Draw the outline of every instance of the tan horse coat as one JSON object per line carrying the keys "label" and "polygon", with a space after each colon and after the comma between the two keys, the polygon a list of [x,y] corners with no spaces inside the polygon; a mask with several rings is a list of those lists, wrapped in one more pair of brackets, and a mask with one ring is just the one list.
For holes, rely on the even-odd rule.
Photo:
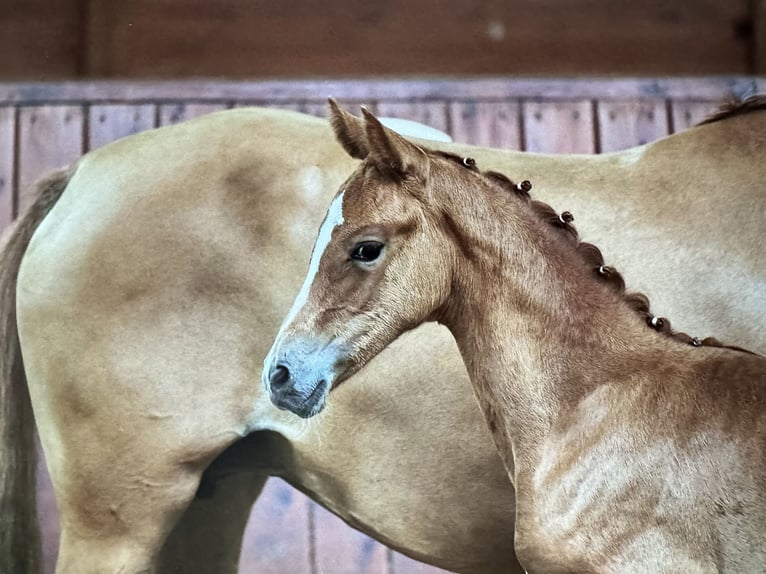
{"label": "tan horse coat", "polygon": [[[311,425],[272,407],[259,384],[262,359],[304,275],[313,238],[330,197],[355,165],[334,142],[326,122],[286,112],[251,109],[230,111],[135,136],[88,154],[77,164],[61,198],[41,203],[21,224],[24,234],[4,255],[5,365],[13,356],[13,272],[24,254],[18,281],[18,328],[32,403],[62,514],[63,532],[58,572],[149,571],[166,536],[194,496],[202,470],[212,459],[249,432],[273,429],[278,435],[255,433],[215,470],[224,473],[228,465],[247,466],[255,476],[221,480],[211,501],[196,501],[166,546],[161,564],[186,563],[190,572],[234,572],[238,541],[250,504],[268,473],[281,475],[357,527],[412,556],[461,572],[513,572],[511,547],[513,494],[473,398],[458,353],[446,332],[432,326],[414,332],[333,397],[333,406]],[[763,192],[766,113],[758,112],[709,125],[634,150],[600,156],[546,156],[470,148],[481,165],[535,181],[537,196],[573,211],[582,233],[598,244],[634,288],[648,292],[661,313],[692,334],[709,334],[766,352],[764,288],[766,256],[760,246],[766,202]],[[417,401],[391,401],[390,395],[414,393],[415,385],[435,400],[425,412]],[[66,180],[60,178],[48,188],[61,191]],[[212,553],[196,540],[204,540],[219,550]],[[468,148],[444,145],[458,154]]]}

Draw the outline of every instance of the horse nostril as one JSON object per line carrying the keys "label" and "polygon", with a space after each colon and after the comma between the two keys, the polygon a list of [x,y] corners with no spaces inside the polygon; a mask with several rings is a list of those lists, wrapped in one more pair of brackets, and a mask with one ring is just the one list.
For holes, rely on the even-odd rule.
{"label": "horse nostril", "polygon": [[273,370],[270,375],[269,380],[272,389],[276,389],[283,386],[290,381],[291,376],[288,368],[283,365],[277,365]]}

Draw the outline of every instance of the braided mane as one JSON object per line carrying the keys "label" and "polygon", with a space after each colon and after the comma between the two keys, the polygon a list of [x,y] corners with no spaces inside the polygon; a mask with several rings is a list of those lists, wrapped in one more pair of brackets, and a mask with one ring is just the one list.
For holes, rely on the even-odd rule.
{"label": "braided mane", "polygon": [[714,123],[732,117],[746,114],[762,110],[766,110],[766,95],[754,95],[742,100],[735,100],[722,105],[716,112],[697,124],[699,126]]}
{"label": "braided mane", "polygon": [[[671,323],[667,318],[654,316],[651,312],[648,297],[642,293],[634,292],[627,292],[623,277],[617,270],[610,266],[605,265],[602,253],[594,244],[580,241],[578,232],[571,223],[574,219],[569,212],[558,213],[548,204],[532,199],[529,194],[531,186],[527,180],[516,185],[502,173],[487,171],[482,174],[499,185],[504,189],[524,200],[541,220],[558,231],[574,248],[586,266],[593,270],[595,277],[605,283],[619,296],[643,319],[647,326],[670,338],[685,344],[697,347],[703,346],[728,348],[749,353],[753,352],[736,346],[726,345],[712,337],[701,339],[672,329]],[[458,158],[458,162],[476,172],[475,164],[471,165]]]}

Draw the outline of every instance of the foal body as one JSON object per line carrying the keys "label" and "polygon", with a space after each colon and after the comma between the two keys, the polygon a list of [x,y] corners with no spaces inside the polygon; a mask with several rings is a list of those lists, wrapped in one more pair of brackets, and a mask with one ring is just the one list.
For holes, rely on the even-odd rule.
{"label": "foal body", "polygon": [[[625,303],[594,282],[592,269],[573,268],[571,248],[541,226],[534,213],[520,218],[512,213],[497,212],[497,221],[514,222],[491,230],[499,251],[513,252],[513,260],[460,259],[447,313],[440,317],[455,337],[492,435],[516,488],[516,553],[529,572],[760,572],[766,565],[763,537],[766,529],[766,472],[763,464],[766,451],[766,360],[731,349],[689,347],[654,333]],[[449,211],[456,220],[470,221],[470,213]],[[518,237],[532,239],[521,252]],[[462,237],[464,243],[475,244],[476,237]]]}
{"label": "foal body", "polygon": [[648,310],[616,288],[611,268],[586,264],[593,250],[575,243],[565,218],[552,223],[541,206],[529,203],[524,192],[510,193],[499,176],[477,173],[472,161],[420,148],[386,130],[369,113],[364,124],[335,107],[333,121],[337,137],[352,156],[366,160],[336,196],[316,243],[309,278],[264,363],[264,383],[277,405],[308,417],[321,409],[329,390],[346,380],[399,335],[429,319],[444,323],[455,337],[489,429],[517,492],[515,552],[528,572],[562,573],[653,572],[763,572],[766,566],[763,538],[766,522],[766,359],[737,349],[684,343],[650,328]]}

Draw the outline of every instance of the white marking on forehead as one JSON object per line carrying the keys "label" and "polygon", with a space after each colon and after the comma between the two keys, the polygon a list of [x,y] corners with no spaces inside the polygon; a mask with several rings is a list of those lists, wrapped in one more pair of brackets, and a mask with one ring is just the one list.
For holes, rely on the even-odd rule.
{"label": "white marking on forehead", "polygon": [[286,325],[290,324],[306,303],[311,286],[319,269],[321,258],[329,243],[333,232],[335,228],[343,224],[344,220],[342,210],[344,192],[342,192],[332,201],[325,219],[320,228],[318,236],[314,246],[306,278],[299,293],[296,298],[280,330],[280,334]]}

